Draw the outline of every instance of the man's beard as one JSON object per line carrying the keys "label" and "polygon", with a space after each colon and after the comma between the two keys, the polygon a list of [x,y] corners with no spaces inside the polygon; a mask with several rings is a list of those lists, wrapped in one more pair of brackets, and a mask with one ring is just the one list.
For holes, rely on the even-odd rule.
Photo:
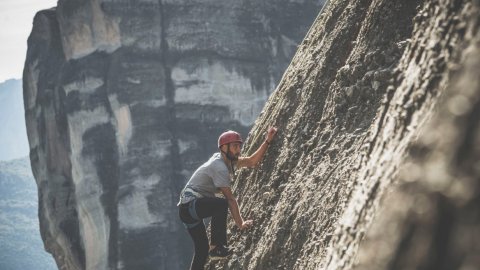
{"label": "man's beard", "polygon": [[229,160],[234,161],[238,161],[239,154],[236,155],[232,153],[229,151],[227,151],[226,155]]}

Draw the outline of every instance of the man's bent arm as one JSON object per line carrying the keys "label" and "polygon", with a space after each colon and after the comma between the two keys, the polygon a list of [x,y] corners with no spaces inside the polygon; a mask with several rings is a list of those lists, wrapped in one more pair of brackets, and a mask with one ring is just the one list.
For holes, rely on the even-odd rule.
{"label": "man's bent arm", "polygon": [[231,214],[236,224],[241,229],[244,221],[242,217],[241,216],[239,208],[238,203],[231,190],[231,188],[227,187],[221,187],[220,189],[221,191],[224,195],[227,200]]}

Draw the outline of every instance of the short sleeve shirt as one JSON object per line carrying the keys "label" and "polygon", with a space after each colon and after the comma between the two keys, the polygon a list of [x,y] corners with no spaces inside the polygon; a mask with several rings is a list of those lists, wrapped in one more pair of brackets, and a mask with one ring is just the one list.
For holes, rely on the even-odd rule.
{"label": "short sleeve shirt", "polygon": [[[218,193],[218,188],[225,187],[231,187],[231,181],[229,171],[220,153],[214,153],[210,159],[199,167],[193,174],[180,195],[180,204],[186,203],[198,197],[215,197],[215,193]],[[194,192],[184,192],[189,190]]]}

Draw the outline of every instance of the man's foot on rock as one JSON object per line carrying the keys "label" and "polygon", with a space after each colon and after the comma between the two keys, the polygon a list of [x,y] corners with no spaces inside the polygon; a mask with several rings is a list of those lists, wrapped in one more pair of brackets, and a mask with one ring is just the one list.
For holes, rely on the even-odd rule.
{"label": "man's foot on rock", "polygon": [[225,258],[233,254],[233,251],[223,245],[219,245],[217,246],[209,252],[210,259],[215,260],[217,260]]}

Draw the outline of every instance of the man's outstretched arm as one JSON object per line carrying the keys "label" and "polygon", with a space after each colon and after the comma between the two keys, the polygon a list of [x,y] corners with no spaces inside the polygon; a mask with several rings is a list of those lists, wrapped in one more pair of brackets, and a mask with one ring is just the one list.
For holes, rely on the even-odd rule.
{"label": "man's outstretched arm", "polygon": [[265,153],[269,145],[273,139],[277,131],[277,128],[271,126],[267,132],[265,140],[260,146],[251,156],[245,157],[239,157],[237,164],[237,167],[254,167],[262,160]]}

